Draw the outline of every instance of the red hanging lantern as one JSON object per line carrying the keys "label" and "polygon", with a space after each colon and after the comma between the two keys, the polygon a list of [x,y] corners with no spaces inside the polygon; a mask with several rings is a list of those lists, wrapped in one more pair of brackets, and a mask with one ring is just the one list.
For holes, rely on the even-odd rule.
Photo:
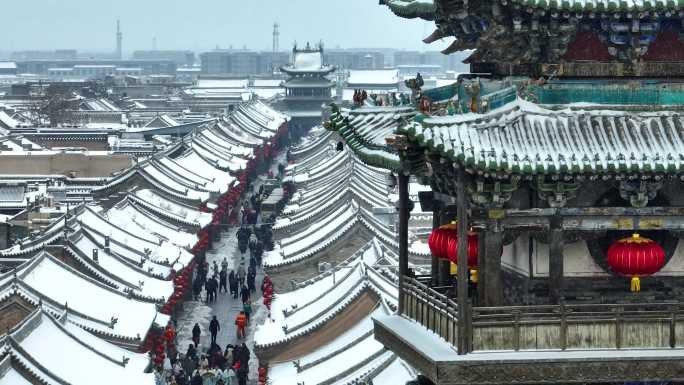
{"label": "red hanging lantern", "polygon": [[428,245],[433,255],[439,258],[446,259],[448,258],[448,247],[450,239],[455,239],[457,236],[456,229],[454,224],[447,224],[433,230],[430,235],[428,239]]}
{"label": "red hanging lantern", "polygon": [[633,234],[633,236],[619,240],[614,243],[608,248],[607,255],[607,261],[612,270],[619,274],[632,277],[630,287],[632,292],[636,292],[640,291],[640,277],[654,274],[662,268],[665,262],[665,253],[662,247],[656,242],[650,239],[642,237],[638,234]]}
{"label": "red hanging lantern", "polygon": [[[467,262],[469,268],[476,268],[478,265],[478,237],[477,233],[473,232],[469,232],[467,238]],[[448,259],[453,263],[458,264],[458,237],[454,237],[449,239],[448,243],[447,254]]]}
{"label": "red hanging lantern", "polygon": [[437,229],[433,229],[428,239],[428,245],[432,254],[433,255],[439,258],[447,258],[445,245],[447,244],[448,240],[448,230],[441,227]]}

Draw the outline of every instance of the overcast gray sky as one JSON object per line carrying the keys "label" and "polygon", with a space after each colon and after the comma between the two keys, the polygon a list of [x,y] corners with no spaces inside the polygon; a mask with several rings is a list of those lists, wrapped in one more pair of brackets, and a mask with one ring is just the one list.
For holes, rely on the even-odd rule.
{"label": "overcast gray sky", "polygon": [[2,0],[3,14],[12,16],[3,18],[2,27],[5,33],[0,34],[0,51],[67,48],[104,51],[113,50],[115,45],[115,21],[120,18],[124,35],[124,52],[130,52],[137,49],[151,49],[153,36],[157,38],[157,49],[189,49],[197,51],[229,47],[240,48],[244,46],[257,50],[270,49],[272,38],[272,24],[277,21],[281,26],[280,45],[282,49],[290,48],[295,40],[301,43],[322,39],[329,48],[379,47],[415,49],[439,49],[447,43],[427,47],[420,40],[432,31],[433,23],[399,18],[392,14],[387,7],[378,5],[378,0],[17,0]]}

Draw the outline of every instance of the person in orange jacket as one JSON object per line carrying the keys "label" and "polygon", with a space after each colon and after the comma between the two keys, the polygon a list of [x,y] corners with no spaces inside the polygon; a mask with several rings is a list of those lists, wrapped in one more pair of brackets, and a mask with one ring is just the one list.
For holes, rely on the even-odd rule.
{"label": "person in orange jacket", "polygon": [[244,311],[241,311],[237,316],[235,322],[235,323],[237,327],[237,337],[238,339],[243,338],[245,338],[246,334],[245,333],[245,329],[247,322],[247,317]]}

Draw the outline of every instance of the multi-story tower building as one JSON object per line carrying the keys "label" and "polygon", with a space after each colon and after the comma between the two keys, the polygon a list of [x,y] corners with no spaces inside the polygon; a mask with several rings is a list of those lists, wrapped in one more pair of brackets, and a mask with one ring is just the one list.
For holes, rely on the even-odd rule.
{"label": "multi-story tower building", "polygon": [[312,48],[308,43],[302,50],[295,45],[292,52],[292,62],[280,70],[290,77],[282,84],[285,89],[285,102],[288,114],[292,116],[291,129],[307,129],[321,122],[323,110],[332,100],[332,89],[335,83],[327,77],[335,70],[334,66],[324,64],[323,58],[324,56],[322,44]]}

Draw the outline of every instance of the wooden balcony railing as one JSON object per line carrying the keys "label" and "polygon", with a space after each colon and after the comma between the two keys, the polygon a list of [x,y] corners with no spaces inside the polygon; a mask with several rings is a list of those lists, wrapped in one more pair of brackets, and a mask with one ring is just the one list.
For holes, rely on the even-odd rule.
{"label": "wooden balcony railing", "polygon": [[676,302],[657,303],[595,304],[489,307],[474,307],[461,312],[454,300],[413,278],[405,277],[401,294],[404,315],[416,321],[456,347],[458,343],[458,316],[465,316],[464,331],[467,335],[464,352],[485,351],[619,349],[671,349],[684,347],[684,305]]}
{"label": "wooden balcony railing", "polygon": [[471,333],[473,351],[483,350],[600,349],[657,348],[674,348],[684,346],[684,312],[679,303],[655,303],[651,304],[586,304],[484,308],[472,308]]}
{"label": "wooden balcony railing", "polygon": [[401,295],[401,300],[404,304],[404,315],[416,321],[425,327],[434,332],[453,345],[456,346],[458,339],[458,308],[456,303],[451,299],[413,278],[404,277],[403,288]]}

